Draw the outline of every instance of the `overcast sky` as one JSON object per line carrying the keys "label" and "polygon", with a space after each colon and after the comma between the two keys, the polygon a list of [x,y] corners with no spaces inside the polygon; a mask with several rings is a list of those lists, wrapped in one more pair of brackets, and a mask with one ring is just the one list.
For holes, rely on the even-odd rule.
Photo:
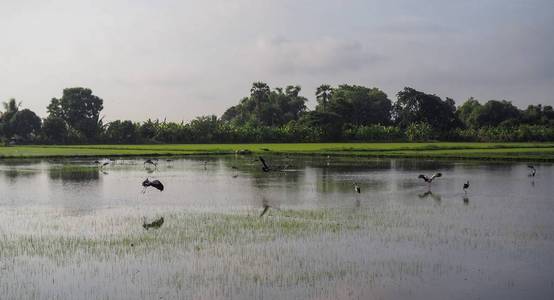
{"label": "overcast sky", "polygon": [[397,92],[407,86],[443,97],[452,97],[459,104],[472,95],[480,100],[506,99],[522,107],[532,103],[554,104],[554,0],[466,0],[342,1],[308,0],[136,1],[97,0],[91,1],[22,1],[0,0],[0,100],[5,101],[13,97],[42,116],[46,117],[46,107],[52,97],[61,97],[63,88],[81,86],[90,88],[104,100],[104,114],[107,120],[122,119],[143,120],[150,118],[187,121],[198,115],[220,114],[248,94],[252,81],[265,81],[272,87],[299,84],[311,107],[315,105],[314,88],[323,83],[335,84],[350,83],[382,88],[393,101]]}

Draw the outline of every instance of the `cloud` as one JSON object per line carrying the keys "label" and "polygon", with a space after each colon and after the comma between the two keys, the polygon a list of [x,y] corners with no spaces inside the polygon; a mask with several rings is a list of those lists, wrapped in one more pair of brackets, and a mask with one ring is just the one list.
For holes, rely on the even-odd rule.
{"label": "cloud", "polygon": [[328,38],[304,40],[292,40],[284,38],[261,38],[257,40],[251,51],[252,65],[260,71],[265,72],[277,73],[281,75],[294,74],[335,73],[355,72],[381,62],[385,57],[371,52],[360,42],[353,40],[345,40],[327,37]]}

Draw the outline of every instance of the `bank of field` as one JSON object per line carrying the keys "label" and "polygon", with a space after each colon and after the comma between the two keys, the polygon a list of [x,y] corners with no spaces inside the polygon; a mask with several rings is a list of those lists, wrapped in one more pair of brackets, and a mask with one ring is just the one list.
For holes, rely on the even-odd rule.
{"label": "bank of field", "polygon": [[80,157],[119,156],[159,156],[219,154],[232,154],[242,150],[248,150],[254,154],[260,153],[322,155],[364,156],[375,157],[439,158],[460,159],[481,159],[504,160],[537,161],[554,161],[554,143],[448,143],[437,142],[433,143],[302,143],[280,144],[211,144],[147,145],[78,145],[58,146],[46,145],[0,147],[0,158]]}

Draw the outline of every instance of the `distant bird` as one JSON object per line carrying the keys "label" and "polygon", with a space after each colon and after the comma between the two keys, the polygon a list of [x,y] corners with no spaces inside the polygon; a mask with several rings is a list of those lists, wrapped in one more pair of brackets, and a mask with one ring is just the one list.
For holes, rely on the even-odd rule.
{"label": "distant bird", "polygon": [[146,223],[146,220],[144,220],[143,225],[143,229],[144,227],[147,231],[150,228],[158,229],[159,228],[163,225],[164,221],[164,218],[162,217],[150,223]]}
{"label": "distant bird", "polygon": [[264,204],[262,213],[261,213],[259,217],[261,217],[265,215],[268,211],[270,207],[268,204]]}
{"label": "distant bird", "polygon": [[268,172],[272,170],[271,169],[266,163],[264,159],[260,156],[259,155],[259,159],[263,166],[262,165],[262,169],[264,172]]}
{"label": "distant bird", "polygon": [[417,177],[423,179],[424,181],[428,183],[429,187],[434,179],[442,176],[442,173],[436,173],[429,177],[425,175],[421,174]]}
{"label": "distant bird", "polygon": [[155,180],[151,181],[147,178],[142,182],[142,186],[145,188],[149,187],[150,186],[155,188],[159,190],[159,191],[163,191],[164,190],[164,186],[159,180]]}
{"label": "distant bird", "polygon": [[467,188],[468,189],[470,185],[469,181],[467,181],[467,182],[463,184],[463,188],[464,192],[468,193],[467,192]]}
{"label": "distant bird", "polygon": [[536,168],[532,165],[528,165],[528,168],[531,169],[531,173],[528,175],[531,177],[535,177],[536,172]]}
{"label": "distant bird", "polygon": [[353,183],[354,191],[356,191],[354,192],[361,193],[361,190],[359,185],[355,182]]}

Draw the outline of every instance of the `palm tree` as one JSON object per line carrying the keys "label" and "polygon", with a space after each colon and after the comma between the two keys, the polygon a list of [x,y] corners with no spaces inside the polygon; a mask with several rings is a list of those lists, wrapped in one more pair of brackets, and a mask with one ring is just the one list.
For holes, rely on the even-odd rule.
{"label": "palm tree", "polygon": [[18,103],[14,98],[11,98],[9,101],[5,102],[3,102],[4,112],[0,113],[2,117],[6,116],[8,119],[15,115],[18,111],[21,104],[21,102]]}
{"label": "palm tree", "polygon": [[317,101],[321,106],[324,113],[326,111],[327,107],[326,107],[332,94],[333,90],[331,86],[327,84],[323,84],[318,87],[317,87],[315,95],[316,95]]}
{"label": "palm tree", "polygon": [[298,97],[299,94],[301,90],[301,87],[298,85],[288,85],[285,90],[286,95],[290,97]]}

